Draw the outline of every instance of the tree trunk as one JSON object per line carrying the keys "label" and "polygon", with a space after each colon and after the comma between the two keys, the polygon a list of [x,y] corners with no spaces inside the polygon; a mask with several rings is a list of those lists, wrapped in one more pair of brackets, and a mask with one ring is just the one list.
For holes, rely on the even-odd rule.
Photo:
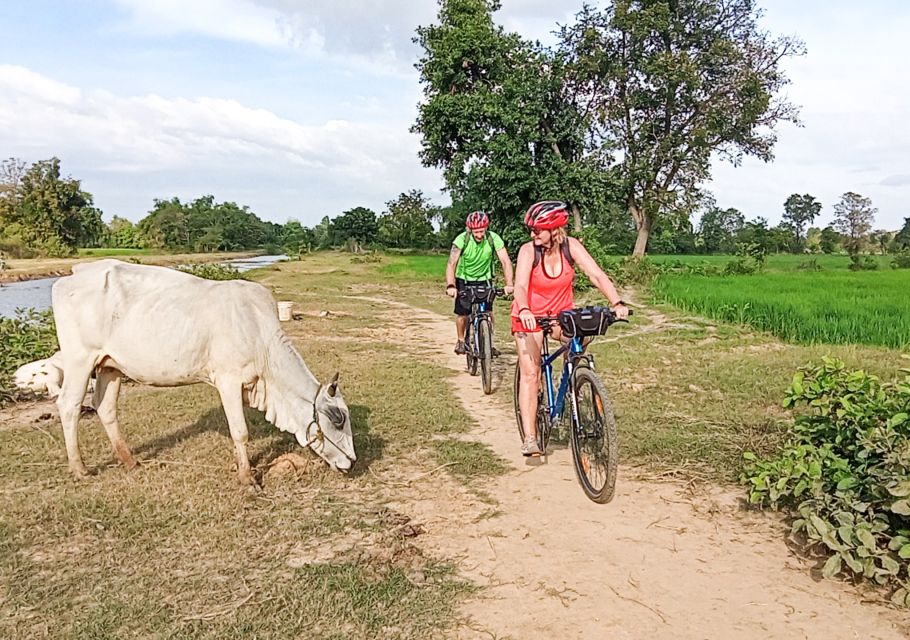
{"label": "tree trunk", "polygon": [[645,255],[652,225],[652,220],[650,215],[635,204],[631,197],[628,205],[630,213],[635,221],[638,232],[632,255],[633,258],[641,258]]}
{"label": "tree trunk", "polygon": [[581,216],[580,211],[576,203],[571,203],[570,208],[572,213],[573,219],[574,232],[577,234],[581,233],[582,229],[582,220]]}

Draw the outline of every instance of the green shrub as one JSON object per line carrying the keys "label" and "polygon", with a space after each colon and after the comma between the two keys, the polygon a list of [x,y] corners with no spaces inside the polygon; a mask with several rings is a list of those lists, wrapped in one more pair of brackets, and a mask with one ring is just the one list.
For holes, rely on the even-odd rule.
{"label": "green shrub", "polygon": [[822,266],[818,262],[817,258],[811,258],[811,259],[801,262],[796,266],[796,269],[802,271],[818,272],[823,270]]}
{"label": "green shrub", "polygon": [[215,263],[204,263],[200,264],[188,265],[177,267],[178,270],[203,278],[213,280],[226,280],[243,279],[244,275],[231,265]]}
{"label": "green shrub", "polygon": [[55,328],[51,311],[40,312],[20,309],[13,318],[0,318],[0,405],[16,398],[16,393],[11,384],[12,375],[18,367],[29,362],[49,357],[58,349]]}
{"label": "green shrub", "polygon": [[879,265],[875,259],[869,256],[850,255],[851,264],[849,266],[850,271],[877,270]]}
{"label": "green shrub", "polygon": [[892,602],[910,606],[910,411],[910,370],[904,370],[905,378],[890,384],[862,371],[849,371],[838,359],[824,358],[822,366],[802,368],[794,377],[784,404],[789,407],[806,406],[809,410],[796,418],[789,441],[777,458],[759,461],[754,454],[746,453],[747,464],[742,479],[751,486],[749,502],[796,510],[798,514],[792,530],[810,549],[827,558],[822,572],[827,577],[842,574],[868,579],[893,589]]}
{"label": "green shrub", "polygon": [[761,266],[751,258],[747,257],[738,257],[726,264],[723,271],[724,275],[749,275],[754,274],[760,271]]}
{"label": "green shrub", "polygon": [[890,264],[893,269],[906,269],[910,268],[910,251],[906,252],[902,252],[895,255],[894,256]]}

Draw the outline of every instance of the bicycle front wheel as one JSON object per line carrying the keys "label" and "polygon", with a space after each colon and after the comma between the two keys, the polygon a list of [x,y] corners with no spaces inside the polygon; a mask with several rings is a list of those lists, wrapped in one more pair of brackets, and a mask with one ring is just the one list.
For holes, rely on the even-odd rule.
{"label": "bicycle front wheel", "polygon": [[468,371],[472,376],[477,375],[478,365],[478,359],[475,354],[476,352],[475,346],[476,340],[473,323],[473,319],[469,317],[469,321],[466,328],[465,339],[466,363]]}
{"label": "bicycle front wheel", "polygon": [[477,340],[481,372],[482,381],[484,393],[488,395],[492,393],[492,327],[489,319],[482,319],[479,324]]}
{"label": "bicycle front wheel", "polygon": [[587,497],[593,501],[601,504],[609,502],[614,496],[618,462],[618,438],[615,418],[606,389],[601,381],[591,369],[580,365],[573,373],[577,418],[572,426],[571,445],[576,475]]}

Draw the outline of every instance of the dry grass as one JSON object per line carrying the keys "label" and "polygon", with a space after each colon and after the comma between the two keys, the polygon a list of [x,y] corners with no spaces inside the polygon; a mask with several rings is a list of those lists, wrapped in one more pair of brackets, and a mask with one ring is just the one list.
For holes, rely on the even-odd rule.
{"label": "dry grass", "polygon": [[[234,484],[233,448],[216,392],[203,386],[164,390],[129,386],[121,403],[121,422],[129,442],[144,465],[130,474],[115,465],[97,418],[84,415],[80,431],[84,458],[97,474],[85,482],[73,482],[66,473],[63,444],[57,421],[11,424],[0,432],[0,637],[177,637],[181,638],[318,637],[432,638],[453,621],[456,604],[472,587],[455,576],[445,560],[425,557],[396,521],[376,515],[395,487],[387,478],[416,475],[437,468],[439,460],[430,435],[466,430],[471,423],[443,383],[448,372],[418,359],[385,339],[394,329],[376,304],[344,297],[364,274],[341,275],[343,287],[330,272],[321,283],[306,275],[307,263],[295,263],[257,276],[281,290],[278,296],[309,303],[298,310],[327,307],[341,313],[324,317],[305,315],[287,328],[320,380],[340,370],[343,392],[351,408],[359,461],[351,477],[329,472],[316,460],[300,473],[267,476],[262,493],[249,493]],[[263,475],[280,456],[300,450],[291,437],[269,426],[258,412],[249,411],[251,462]]]}

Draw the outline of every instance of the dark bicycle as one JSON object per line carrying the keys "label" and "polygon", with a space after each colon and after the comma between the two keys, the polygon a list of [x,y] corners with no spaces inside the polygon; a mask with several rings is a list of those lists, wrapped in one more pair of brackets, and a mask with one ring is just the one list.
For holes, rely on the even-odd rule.
{"label": "dark bicycle", "polygon": [[492,393],[493,326],[492,321],[492,312],[493,302],[497,296],[504,296],[504,290],[488,285],[468,285],[458,293],[471,305],[471,313],[468,319],[465,336],[465,344],[467,368],[471,375],[477,375],[478,367],[480,368],[484,394]]}
{"label": "dark bicycle", "polygon": [[[585,352],[585,348],[594,336],[603,335],[611,324],[620,321],[609,307],[585,307],[562,312],[557,318],[547,317],[537,319],[545,335],[541,351],[541,377],[538,394],[537,425],[537,443],[542,455],[546,456],[551,433],[564,423],[567,405],[571,406],[569,436],[576,476],[585,493],[591,500],[601,504],[609,502],[614,496],[618,462],[618,438],[615,418],[605,386],[595,372],[594,356]],[[550,355],[548,341],[553,327],[558,324],[569,342]],[[524,440],[518,397],[520,370],[516,363],[514,386],[514,404],[520,438]],[[558,390],[554,389],[553,362],[561,356],[565,357]]]}

